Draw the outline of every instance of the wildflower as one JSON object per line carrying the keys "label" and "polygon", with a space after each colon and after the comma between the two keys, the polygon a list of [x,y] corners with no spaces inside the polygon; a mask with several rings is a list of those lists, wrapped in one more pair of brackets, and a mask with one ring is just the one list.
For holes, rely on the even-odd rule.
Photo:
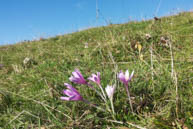
{"label": "wildflower", "polygon": [[105,112],[105,110],[99,107],[94,104],[90,103],[88,100],[84,99],[83,98],[78,91],[69,84],[68,83],[64,83],[64,85],[69,89],[63,90],[63,94],[67,96],[68,97],[61,96],[63,97],[60,97],[61,100],[70,101],[80,101],[85,102],[85,103],[90,105],[91,106],[96,108],[104,112]]}
{"label": "wildflower", "polygon": [[128,84],[132,78],[134,73],[134,71],[130,74],[132,75],[129,75],[129,71],[127,69],[125,73],[125,74],[121,71],[118,76],[121,82],[122,81],[124,83],[128,97],[129,99],[131,111],[133,112],[133,108],[132,104],[129,90],[128,85]]}
{"label": "wildflower", "polygon": [[99,86],[100,90],[101,88],[102,94],[95,90],[97,89],[94,90],[97,92],[106,103],[106,96],[102,87],[100,83],[100,72],[97,72],[97,74],[92,74],[92,76],[91,76],[87,79],[94,82]]}
{"label": "wildflower", "polygon": [[59,98],[63,99],[61,100],[72,101],[83,101],[83,99],[79,92],[69,84],[68,83],[64,83],[64,85],[69,89],[63,90],[63,94],[69,97],[64,97],[64,96]]}
{"label": "wildflower", "polygon": [[75,71],[71,73],[74,74],[68,79],[71,81],[78,84],[87,84],[87,82],[82,75],[78,69],[75,69]]}
{"label": "wildflower", "polygon": [[115,85],[111,86],[107,85],[107,87],[105,88],[107,95],[109,98],[109,99],[113,99],[113,95],[115,91]]}
{"label": "wildflower", "polygon": [[96,74],[92,74],[92,76],[87,79],[90,80],[94,82],[99,85],[100,85],[100,72],[97,72],[97,76]]}
{"label": "wildflower", "polygon": [[111,86],[107,85],[107,87],[105,89],[108,97],[109,97],[111,104],[111,106],[113,114],[114,114],[114,110],[113,99],[113,95],[115,91],[115,85]]}
{"label": "wildflower", "polygon": [[118,76],[118,77],[120,80],[121,81],[126,85],[128,85],[128,84],[132,78],[134,73],[134,71],[130,74],[132,75],[129,75],[129,71],[127,69],[125,73],[125,75],[121,70],[120,72]]}

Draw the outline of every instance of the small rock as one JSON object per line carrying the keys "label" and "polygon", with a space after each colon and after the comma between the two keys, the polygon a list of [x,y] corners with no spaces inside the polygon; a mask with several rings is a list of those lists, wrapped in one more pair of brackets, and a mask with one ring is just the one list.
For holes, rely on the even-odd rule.
{"label": "small rock", "polygon": [[169,46],[170,41],[167,37],[163,37],[163,35],[160,39],[160,44],[163,46]]}
{"label": "small rock", "polygon": [[32,59],[28,57],[26,57],[23,61],[23,67],[28,68],[32,66],[33,65],[37,65],[37,62]]}
{"label": "small rock", "polygon": [[23,64],[26,65],[30,62],[30,58],[26,57],[23,61]]}
{"label": "small rock", "polygon": [[151,36],[150,34],[145,34],[146,39],[148,40],[152,37]]}

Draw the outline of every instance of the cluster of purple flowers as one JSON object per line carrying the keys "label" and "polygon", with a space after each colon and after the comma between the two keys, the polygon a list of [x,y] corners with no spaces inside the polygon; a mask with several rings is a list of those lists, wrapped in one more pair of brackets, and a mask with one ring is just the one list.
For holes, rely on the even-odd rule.
{"label": "cluster of purple flowers", "polygon": [[[98,71],[97,74],[93,74],[87,79],[97,84],[101,90],[102,92],[102,94],[99,92],[87,81],[85,79],[81,73],[78,69],[74,69],[76,70],[72,72],[72,76],[68,79],[72,82],[78,84],[86,85],[88,86],[97,92],[106,103],[106,95],[106,94],[110,101],[111,101],[112,107],[113,109],[113,96],[115,92],[116,86],[114,85],[110,86],[109,84],[105,89],[106,93],[104,91],[101,85],[101,81],[100,74]],[[71,101],[85,101],[80,93],[71,85],[67,83],[63,84],[65,85],[67,89],[63,90],[63,94],[66,95],[61,97],[62,100]],[[121,70],[120,73],[119,72],[118,77],[123,84],[125,85],[126,91],[128,95],[128,96],[130,100],[130,96],[128,88],[128,84],[131,80],[133,76],[134,72],[134,70],[129,76],[129,72],[127,69],[125,73],[124,74]],[[132,111],[133,111],[131,103],[130,103]]]}

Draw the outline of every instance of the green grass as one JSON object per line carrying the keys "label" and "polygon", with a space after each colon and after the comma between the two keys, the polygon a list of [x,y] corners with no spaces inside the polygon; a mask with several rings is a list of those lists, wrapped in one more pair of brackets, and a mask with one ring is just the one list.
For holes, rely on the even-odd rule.
{"label": "green grass", "polygon": [[[4,65],[0,70],[0,128],[10,129],[33,128],[54,128],[105,128],[109,127],[118,128],[137,128],[136,126],[147,128],[189,128],[193,127],[193,45],[193,12],[185,12],[174,16],[164,17],[157,21],[153,20],[137,22],[130,22],[125,24],[115,25],[111,25],[104,27],[94,28],[66,35],[61,35],[47,39],[42,39],[38,41],[24,42],[13,45],[0,46],[0,64]],[[134,78],[132,79],[130,89],[135,114],[131,113],[128,99],[123,85],[118,80],[116,92],[114,96],[114,104],[116,114],[114,118],[107,112],[103,112],[81,102],[74,102],[62,101],[59,99],[62,95],[61,91],[66,87],[62,86],[64,82],[70,82],[68,79],[75,68],[79,68],[85,78],[89,77],[92,73],[101,72],[102,84],[104,89],[108,83],[109,85],[116,83],[115,74],[121,70],[135,70]],[[83,97],[103,108],[106,107],[97,94],[87,87],[73,84],[79,91]],[[33,62],[24,67],[23,60],[27,57],[31,58]],[[161,36],[169,39],[169,43],[166,47],[160,40]],[[135,47],[137,42],[142,46],[141,53]],[[147,40],[145,36],[147,33],[151,35],[151,39]],[[88,48],[85,48],[85,43],[88,43]],[[143,54],[143,60],[139,57]]]}

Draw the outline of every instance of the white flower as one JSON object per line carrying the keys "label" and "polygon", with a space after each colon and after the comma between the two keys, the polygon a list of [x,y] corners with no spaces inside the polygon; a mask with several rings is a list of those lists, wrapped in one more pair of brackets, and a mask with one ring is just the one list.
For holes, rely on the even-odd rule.
{"label": "white flower", "polygon": [[115,91],[115,85],[112,86],[108,85],[107,86],[105,89],[106,92],[108,97],[109,97],[110,101],[111,100],[113,99],[113,95]]}

